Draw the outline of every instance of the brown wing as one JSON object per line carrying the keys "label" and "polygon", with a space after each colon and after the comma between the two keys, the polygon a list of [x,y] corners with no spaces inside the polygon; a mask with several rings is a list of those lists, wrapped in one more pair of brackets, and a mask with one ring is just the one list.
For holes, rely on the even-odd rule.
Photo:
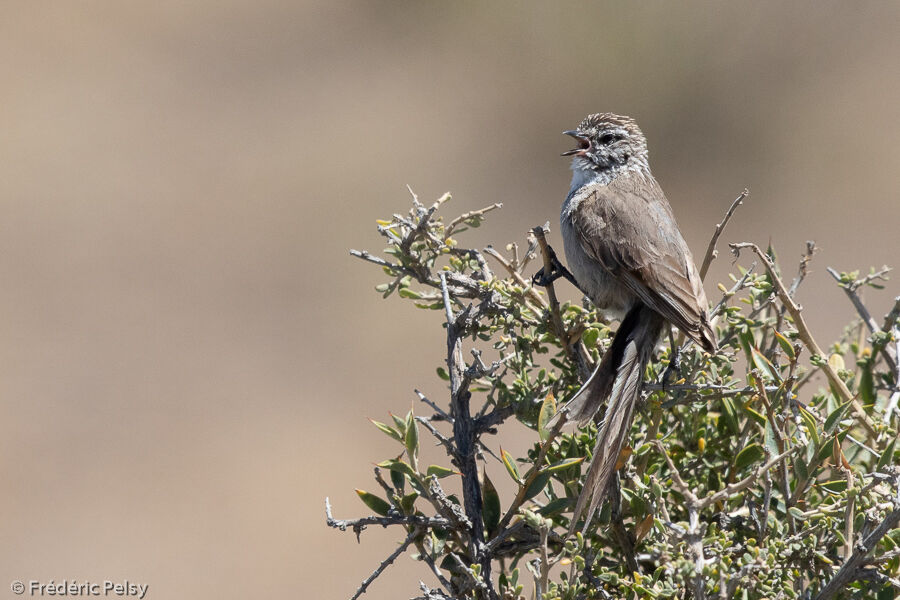
{"label": "brown wing", "polygon": [[625,285],[642,301],[710,352],[716,349],[715,336],[709,324],[706,297],[691,254],[678,228],[670,207],[660,187],[653,178],[635,175],[615,179],[609,185],[592,185],[571,216],[584,251]]}

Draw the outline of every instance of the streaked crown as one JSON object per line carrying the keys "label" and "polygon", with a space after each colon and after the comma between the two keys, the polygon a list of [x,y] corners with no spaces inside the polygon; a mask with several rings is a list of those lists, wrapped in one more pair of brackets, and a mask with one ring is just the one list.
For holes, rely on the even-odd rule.
{"label": "streaked crown", "polygon": [[646,139],[637,124],[632,118],[611,113],[597,113],[586,116],[575,130],[563,132],[578,140],[578,147],[562,154],[566,156],[574,156],[573,169],[581,170],[610,171],[622,168],[638,170],[649,169]]}

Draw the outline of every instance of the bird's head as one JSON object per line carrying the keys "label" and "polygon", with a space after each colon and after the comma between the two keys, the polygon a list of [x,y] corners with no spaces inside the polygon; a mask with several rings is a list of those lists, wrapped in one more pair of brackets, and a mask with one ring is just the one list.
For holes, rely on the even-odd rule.
{"label": "bird's head", "polygon": [[620,169],[633,169],[638,170],[649,169],[647,161],[648,156],[646,139],[634,120],[628,117],[607,113],[596,113],[585,118],[577,128],[563,133],[573,137],[578,143],[577,147],[561,154],[564,156],[573,156],[572,169],[576,171],[592,171],[596,173],[611,173]]}

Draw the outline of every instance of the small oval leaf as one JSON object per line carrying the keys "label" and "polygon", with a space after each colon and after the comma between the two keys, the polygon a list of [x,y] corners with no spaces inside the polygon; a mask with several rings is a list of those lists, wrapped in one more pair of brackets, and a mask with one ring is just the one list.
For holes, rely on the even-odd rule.
{"label": "small oval leaf", "polygon": [[391,506],[388,502],[381,498],[363,490],[357,489],[356,492],[365,505],[377,514],[385,516],[390,512]]}
{"label": "small oval leaf", "polygon": [[427,469],[427,475],[429,476],[434,475],[439,479],[447,477],[451,475],[460,474],[452,469],[444,467],[437,465],[430,465]]}
{"label": "small oval leaf", "polygon": [[759,444],[754,443],[749,445],[739,452],[735,460],[735,468],[738,470],[742,470],[748,466],[761,461],[765,456],[765,452]]}

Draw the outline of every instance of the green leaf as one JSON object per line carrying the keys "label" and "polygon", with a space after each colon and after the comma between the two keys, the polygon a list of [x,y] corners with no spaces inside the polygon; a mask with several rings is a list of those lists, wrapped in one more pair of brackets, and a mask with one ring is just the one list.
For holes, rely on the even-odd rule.
{"label": "green leaf", "polygon": [[747,415],[749,417],[759,425],[764,426],[766,421],[766,417],[749,406],[749,403],[743,405],[743,409]]}
{"label": "green leaf", "polygon": [[377,464],[378,467],[388,469],[392,471],[397,471],[414,479],[417,475],[410,465],[402,461],[394,459],[389,460]]}
{"label": "green leaf", "polygon": [[415,464],[415,461],[418,456],[418,446],[419,440],[417,424],[414,417],[412,410],[408,414],[406,421],[406,426],[405,445],[411,461]]}
{"label": "green leaf", "polygon": [[821,461],[825,460],[833,455],[833,451],[835,440],[834,436],[830,436],[825,440],[824,440],[820,449],[817,456],[817,460]]}
{"label": "green leaf", "polygon": [[356,492],[365,505],[377,514],[385,516],[390,512],[391,506],[388,502],[381,498],[363,490],[357,489]]}
{"label": "green leaf", "polygon": [[839,406],[826,418],[824,427],[826,436],[833,434],[836,429],[838,424],[849,407],[852,402],[848,402]]}
{"label": "green leaf", "polygon": [[500,449],[502,460],[508,472],[515,482],[521,484],[522,482],[519,472],[512,456],[501,448]]}
{"label": "green leaf", "polygon": [[775,336],[782,350],[789,359],[793,359],[796,358],[796,354],[792,344],[790,342],[785,336],[780,333],[776,331]]}
{"label": "green leaf", "polygon": [[398,441],[402,441],[402,438],[398,431],[391,427],[385,424],[370,418],[370,422],[374,425],[380,430],[385,433],[392,438]]}
{"label": "green leaf", "polygon": [[537,511],[542,516],[547,517],[561,512],[569,506],[571,502],[571,500],[567,498],[556,498],[548,503]]}
{"label": "green leaf", "polygon": [[404,474],[397,471],[389,470],[390,478],[393,485],[398,490],[402,493],[405,487],[406,478]]}
{"label": "green leaf", "polygon": [[549,392],[542,403],[538,419],[538,430],[541,441],[545,441],[549,435],[549,431],[547,428],[547,424],[556,412],[556,403],[555,398],[552,392]]}
{"label": "green leaf", "polygon": [[451,475],[458,474],[458,472],[452,469],[443,467],[438,465],[430,465],[427,469],[426,474],[429,476],[434,475],[439,479],[444,478]]}
{"label": "green leaf", "polygon": [[405,419],[399,417],[391,413],[391,417],[395,424],[401,437],[400,441],[403,442],[406,434],[406,423]]}
{"label": "green leaf", "polygon": [[802,510],[796,507],[792,507],[787,510],[794,518],[801,521],[805,520],[805,516]]}
{"label": "green leaf", "polygon": [[723,406],[722,417],[727,427],[731,430],[734,435],[739,435],[740,429],[735,405],[733,399],[729,397],[722,397],[722,408]]}
{"label": "green leaf", "polygon": [[449,375],[446,370],[442,367],[438,367],[436,370],[437,374],[438,375],[440,379],[447,381],[450,379]]}
{"label": "green leaf", "polygon": [[580,457],[576,458],[571,458],[560,461],[549,466],[544,469],[544,472],[550,473],[562,470],[571,467],[580,463],[584,461],[586,457]]}
{"label": "green leaf", "polygon": [[419,493],[414,492],[401,498],[400,502],[400,506],[404,514],[409,515],[414,513],[414,506],[415,500],[419,497]]}
{"label": "green leaf", "polygon": [[800,405],[799,410],[800,414],[806,426],[809,435],[816,449],[820,443],[820,439],[815,418],[804,408]]}
{"label": "green leaf", "polygon": [[528,500],[538,495],[547,485],[551,477],[551,473],[545,470],[545,471],[540,472],[528,486],[524,495],[524,500]]}
{"label": "green leaf", "polygon": [[774,366],[756,347],[752,346],[750,348],[752,361],[756,368],[767,378],[776,381],[781,381],[780,372]]}
{"label": "green leaf", "polygon": [[589,349],[596,347],[599,339],[600,334],[600,330],[592,327],[585,330],[582,335],[582,340],[586,347]]}
{"label": "green leaf", "polygon": [[895,437],[887,446],[879,459],[877,464],[876,471],[879,471],[889,464],[892,463],[895,445],[897,438]]}
{"label": "green leaf", "polygon": [[501,503],[497,491],[485,471],[483,477],[482,495],[483,499],[483,520],[485,529],[489,532],[494,531],[498,526],[501,514]]}
{"label": "green leaf", "polygon": [[747,446],[738,453],[734,465],[737,470],[741,470],[750,465],[760,461],[765,457],[765,453],[761,446],[757,443],[754,443]]}
{"label": "green leaf", "polygon": [[755,345],[755,341],[753,335],[752,330],[741,331],[739,335],[740,344],[749,362],[752,364],[752,349]]}
{"label": "green leaf", "polygon": [[869,405],[874,403],[876,398],[876,394],[874,386],[873,367],[873,360],[867,360],[862,369],[859,382],[859,393],[861,401],[865,405]]}
{"label": "green leaf", "polygon": [[845,491],[847,488],[848,482],[844,479],[840,479],[827,482],[820,483],[819,486],[824,489],[831,493],[838,494]]}
{"label": "green leaf", "polygon": [[764,438],[766,449],[772,457],[778,456],[781,453],[772,423],[767,419],[764,430]]}

